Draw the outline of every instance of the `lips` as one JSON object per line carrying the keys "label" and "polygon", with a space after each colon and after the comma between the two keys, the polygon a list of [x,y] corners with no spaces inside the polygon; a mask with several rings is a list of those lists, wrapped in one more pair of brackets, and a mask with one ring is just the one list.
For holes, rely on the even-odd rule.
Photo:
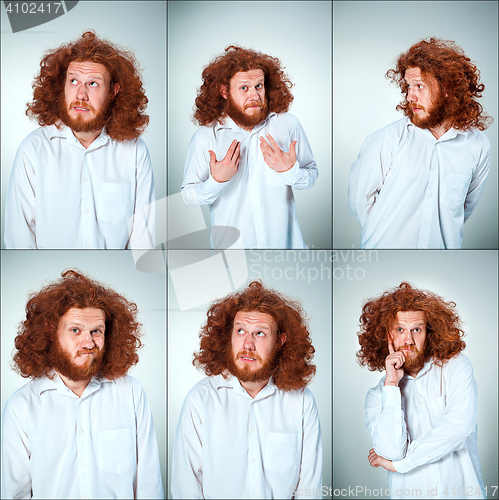
{"label": "lips", "polygon": [[79,111],[89,111],[89,109],[87,108],[85,108],[74,106],[73,109]]}
{"label": "lips", "polygon": [[247,356],[240,356],[240,359],[244,361],[256,361],[256,358],[252,358]]}

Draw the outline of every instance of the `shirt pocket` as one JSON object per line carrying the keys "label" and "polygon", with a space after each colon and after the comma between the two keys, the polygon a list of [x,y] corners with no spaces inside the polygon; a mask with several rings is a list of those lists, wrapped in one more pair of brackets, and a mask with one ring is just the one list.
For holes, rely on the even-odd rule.
{"label": "shirt pocket", "polygon": [[265,469],[282,474],[288,474],[300,469],[300,450],[298,440],[298,434],[273,433],[269,433],[267,437],[264,465]]}
{"label": "shirt pocket", "polygon": [[133,214],[133,207],[132,184],[102,183],[100,186],[99,195],[98,210],[97,217],[102,220],[115,224],[121,224],[129,221]]}
{"label": "shirt pocket", "polygon": [[446,174],[441,195],[441,203],[450,209],[455,216],[459,215],[460,213],[464,212],[464,205],[471,179],[471,174],[460,174],[458,173],[450,172]]}
{"label": "shirt pocket", "polygon": [[136,463],[135,452],[135,442],[133,429],[115,429],[117,430],[98,431],[98,466],[100,470],[108,472],[121,474],[134,469]]}

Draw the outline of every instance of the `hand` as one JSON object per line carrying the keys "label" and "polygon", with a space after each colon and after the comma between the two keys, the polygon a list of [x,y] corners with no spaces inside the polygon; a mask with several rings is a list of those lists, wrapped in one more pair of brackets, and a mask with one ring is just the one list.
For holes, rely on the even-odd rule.
{"label": "hand", "polygon": [[270,144],[270,146],[263,137],[260,137],[260,145],[265,161],[270,168],[277,172],[284,172],[290,169],[296,162],[296,140],[291,143],[289,151],[286,153],[281,150],[276,142],[270,134],[266,134]]}
{"label": "hand", "polygon": [[227,182],[237,173],[240,160],[240,142],[234,140],[231,144],[224,159],[220,161],[216,161],[216,156],[214,152],[210,150],[208,151],[210,155],[210,171],[213,178],[220,183]]}
{"label": "hand", "polygon": [[397,472],[393,465],[393,462],[380,456],[375,453],[374,449],[370,449],[369,452],[368,458],[369,462],[372,467],[377,468],[380,466],[388,470],[393,472]]}
{"label": "hand", "polygon": [[385,361],[386,371],[385,386],[398,386],[399,381],[403,378],[404,374],[404,370],[402,367],[405,361],[405,353],[402,351],[395,351],[393,342],[389,333],[388,335],[388,342],[389,354]]}

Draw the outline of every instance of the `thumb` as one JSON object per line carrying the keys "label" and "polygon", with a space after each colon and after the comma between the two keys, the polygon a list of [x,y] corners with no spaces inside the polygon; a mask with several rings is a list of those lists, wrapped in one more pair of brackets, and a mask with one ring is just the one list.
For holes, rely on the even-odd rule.
{"label": "thumb", "polygon": [[215,162],[216,162],[216,156],[214,152],[210,150],[208,152],[210,156],[210,163]]}
{"label": "thumb", "polygon": [[293,155],[296,155],[296,146],[297,142],[296,140],[292,142],[290,146],[289,153]]}

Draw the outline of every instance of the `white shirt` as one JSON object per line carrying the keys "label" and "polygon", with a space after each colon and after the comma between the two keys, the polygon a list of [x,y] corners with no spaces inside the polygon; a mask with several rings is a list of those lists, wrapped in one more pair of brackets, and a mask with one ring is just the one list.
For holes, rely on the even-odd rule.
{"label": "white shirt", "polygon": [[[211,234],[211,248],[229,248],[233,242],[231,238],[234,231],[225,232],[224,227],[235,228],[240,231],[244,248],[306,249],[297,217],[293,189],[310,189],[315,183],[318,172],[308,140],[297,118],[288,113],[271,113],[264,121],[248,132],[236,125],[232,119],[226,118],[224,125],[218,124],[202,127],[194,134],[189,147],[182,186],[182,197],[188,205],[197,206],[209,204],[211,212],[211,225],[220,227]],[[292,141],[297,140],[296,148],[297,156],[295,165],[287,172],[277,173],[265,163],[258,138],[262,137],[268,142],[267,134],[271,135],[284,152],[288,152]],[[239,170],[228,182],[218,183],[211,175],[209,149],[214,152],[218,161],[223,160],[233,140],[241,141]]]}
{"label": "white shirt", "polygon": [[[461,354],[450,360],[441,368],[431,361],[427,362],[415,378],[405,374],[398,387],[384,386],[385,377],[367,394],[365,406],[366,412],[366,421],[376,453],[392,461],[397,472],[388,472],[391,498],[485,498],[477,445],[477,385],[474,378],[472,365],[466,356]],[[404,494],[404,490],[420,490],[420,493]]]}
{"label": "white shirt", "polygon": [[186,396],[178,423],[174,445],[171,489],[173,498],[202,499],[254,499],[321,498],[322,478],[322,448],[320,424],[314,397],[309,389],[285,392],[277,388],[271,381],[252,399],[236,377],[231,377],[227,380],[219,375],[206,378],[195,385]]}
{"label": "white shirt", "polygon": [[490,167],[490,142],[484,134],[475,129],[467,132],[462,132],[452,128],[437,140],[430,131],[419,128],[412,124],[408,118],[403,118],[368,136],[361,148],[359,156],[351,168],[349,183],[348,208],[362,226],[361,248],[370,249],[394,248],[405,249],[457,249],[462,247],[464,222],[470,217],[482,194]]}
{"label": "white shirt", "polygon": [[114,381],[96,377],[91,380],[80,398],[68,389],[57,374],[53,381],[44,375],[31,381],[13,394],[6,404],[2,419],[2,465],[1,498],[9,498],[118,499],[164,499],[160,470],[159,457],[153,421],[145,393],[139,382],[127,375]]}
{"label": "white shirt", "polygon": [[[86,150],[68,126],[59,130],[53,125],[36,129],[22,141],[16,155],[7,193],[5,230],[4,240],[6,248],[41,249],[98,249],[153,248],[154,242],[154,207],[154,179],[147,147],[141,139],[119,142],[111,139],[104,129]],[[150,235],[143,224],[135,224],[134,214],[138,214],[146,220]],[[130,221],[134,228],[129,230]]]}

